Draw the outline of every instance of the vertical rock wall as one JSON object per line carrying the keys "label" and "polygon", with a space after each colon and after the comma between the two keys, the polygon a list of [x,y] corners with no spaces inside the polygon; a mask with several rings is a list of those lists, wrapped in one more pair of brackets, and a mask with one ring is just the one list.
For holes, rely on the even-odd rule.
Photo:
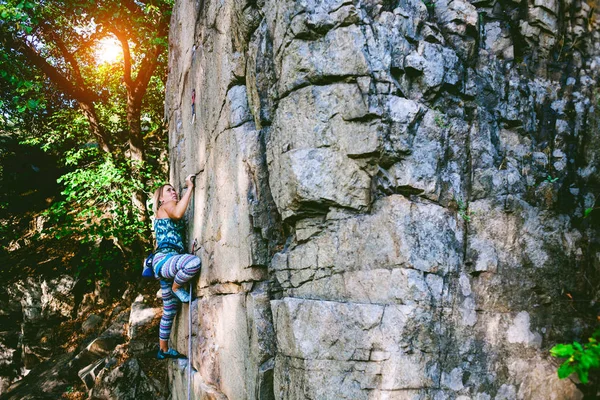
{"label": "vertical rock wall", "polygon": [[[600,16],[596,0],[380,0],[274,1],[176,0],[171,25],[166,114],[168,120],[172,183],[180,185],[187,174],[199,172],[194,200],[188,212],[190,244],[194,237],[201,243],[202,273],[194,289],[200,296],[193,304],[193,389],[200,399],[580,399],[583,393],[569,380],[559,381],[547,350],[555,343],[585,337],[595,325],[600,264],[598,195],[599,191]],[[187,352],[187,306],[183,306],[171,337],[180,352]],[[187,372],[183,363],[170,365],[173,393],[184,398]]]}

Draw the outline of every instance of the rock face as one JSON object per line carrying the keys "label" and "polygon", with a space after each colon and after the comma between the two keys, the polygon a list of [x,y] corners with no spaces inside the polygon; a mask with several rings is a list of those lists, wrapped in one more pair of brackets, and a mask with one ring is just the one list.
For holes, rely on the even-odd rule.
{"label": "rock face", "polygon": [[67,275],[63,275],[48,280],[41,277],[31,277],[13,282],[0,289],[0,394],[3,394],[10,385],[24,376],[28,371],[55,356],[55,350],[61,344],[55,328],[57,323],[70,318],[75,308],[75,301],[72,292],[75,282],[73,278]]}
{"label": "rock face", "polygon": [[[596,1],[564,0],[477,1],[455,0],[316,1],[176,0],[171,25],[166,112],[169,128],[171,182],[180,186],[187,174],[198,173],[193,201],[187,213],[189,244],[195,237],[201,245],[202,272],[193,289],[200,296],[192,304],[192,388],[199,399],[580,399],[583,395],[571,380],[559,380],[547,349],[559,342],[587,339],[596,320],[600,262],[599,157],[600,8]],[[189,309],[183,305],[171,337],[177,350],[187,354]],[[170,364],[171,392],[185,395],[187,388],[187,363]]]}

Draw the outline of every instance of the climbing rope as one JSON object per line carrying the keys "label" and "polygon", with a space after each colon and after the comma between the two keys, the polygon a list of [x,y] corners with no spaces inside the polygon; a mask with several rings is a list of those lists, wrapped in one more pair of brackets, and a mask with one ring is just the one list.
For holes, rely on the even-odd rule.
{"label": "climbing rope", "polygon": [[[193,286],[193,278],[189,283],[189,294],[190,294],[188,306],[188,354],[188,387],[187,385],[188,393],[188,400],[191,400],[191,386],[192,366],[192,362],[193,358],[192,353],[192,308]],[[192,247],[192,254],[195,254],[197,245],[197,241],[195,238]]]}
{"label": "climbing rope", "polygon": [[188,354],[189,358],[188,365],[188,400],[192,399],[191,398],[191,379],[192,359],[193,361],[192,352],[192,295],[193,295],[192,291],[193,286],[190,281],[190,297],[188,306],[189,310],[189,329],[188,350]]}
{"label": "climbing rope", "polygon": [[[189,291],[188,314],[188,381],[187,390],[188,396],[188,400],[191,400],[191,390],[192,368],[193,355],[192,354],[192,309],[193,287],[193,277],[189,282]],[[196,238],[195,238],[192,245],[192,254],[195,255],[198,249],[198,242]],[[195,179],[198,174],[204,170],[201,170],[192,176],[191,179],[194,184],[194,190],[195,188]],[[192,107],[195,108],[195,89],[193,93],[192,103]],[[194,203],[192,203],[192,213],[194,209]],[[191,199],[194,201],[194,198]],[[195,111],[194,114],[195,117]]]}

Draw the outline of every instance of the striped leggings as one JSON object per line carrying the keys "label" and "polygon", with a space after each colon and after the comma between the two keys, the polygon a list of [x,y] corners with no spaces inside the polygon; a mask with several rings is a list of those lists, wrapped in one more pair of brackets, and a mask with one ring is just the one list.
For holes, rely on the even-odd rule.
{"label": "striped leggings", "polygon": [[154,256],[153,263],[153,268],[162,263],[159,272],[161,278],[160,282],[163,302],[163,314],[160,322],[159,335],[159,339],[167,341],[169,338],[173,322],[179,306],[179,300],[173,293],[171,288],[173,279],[178,285],[182,285],[192,279],[198,272],[201,266],[201,262],[199,258],[193,255],[188,254],[166,253],[158,253]]}

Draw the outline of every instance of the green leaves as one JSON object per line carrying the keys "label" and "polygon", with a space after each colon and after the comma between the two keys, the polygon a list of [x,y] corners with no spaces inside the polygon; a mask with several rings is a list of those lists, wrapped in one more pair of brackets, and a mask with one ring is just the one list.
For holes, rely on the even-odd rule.
{"label": "green leaves", "polygon": [[557,371],[559,378],[562,379],[569,377],[573,373],[577,374],[582,383],[587,384],[589,380],[589,370],[600,367],[600,349],[597,338],[600,336],[600,328],[594,332],[591,338],[589,338],[588,343],[583,345],[577,341],[570,344],[557,344],[550,350],[550,354],[554,357],[567,359],[560,365]]}
{"label": "green leaves", "polygon": [[[84,242],[112,241],[126,253],[128,245],[137,240],[148,242],[151,238],[143,236],[149,228],[142,222],[140,205],[145,200],[139,191],[149,193],[153,180],[165,176],[166,137],[163,122],[164,86],[168,25],[173,0],[134,1],[123,7],[122,2],[111,0],[92,1],[86,0],[39,2],[28,0],[0,0],[3,33],[15,43],[26,45],[54,69],[55,74],[48,74],[43,63],[36,63],[37,57],[29,57],[23,46],[7,46],[0,42],[0,120],[7,134],[16,136],[20,142],[35,146],[59,158],[63,175],[59,180],[62,194],[46,211],[51,220],[44,227],[44,233],[60,238],[70,236]],[[128,88],[123,83],[123,63],[98,63],[98,42],[107,37],[119,35],[129,38],[132,79],[150,74],[151,80],[147,88],[136,89],[136,95],[142,95],[140,124],[126,117],[133,111],[128,108]],[[143,139],[142,149],[147,164],[135,165],[128,160],[130,137]],[[157,46],[163,50],[159,57],[159,64],[147,62],[149,54],[156,54]],[[78,108],[88,100],[87,109]]]}
{"label": "green leaves", "polygon": [[574,350],[573,346],[569,344],[559,344],[555,346],[550,350],[552,356],[560,358],[567,357],[571,356],[573,354]]}
{"label": "green leaves", "polygon": [[[55,237],[59,238],[66,234],[77,235],[82,242],[95,242],[101,239],[110,239],[125,245],[129,245],[140,238],[140,234],[146,231],[142,221],[138,217],[131,200],[137,189],[143,187],[143,183],[132,178],[132,163],[120,161],[107,154],[100,154],[97,149],[88,151],[96,160],[62,176],[58,181],[65,186],[62,192],[65,200],[54,204],[47,214],[55,224],[60,225],[66,229],[54,231]],[[151,168],[145,165],[145,169]]]}
{"label": "green leaves", "polygon": [[567,378],[569,376],[574,372],[575,372],[575,369],[573,365],[567,362],[564,362],[558,369],[558,377],[561,379]]}
{"label": "green leaves", "polygon": [[29,99],[27,102],[27,107],[30,109],[36,109],[39,105],[39,100]]}
{"label": "green leaves", "polygon": [[463,220],[467,223],[471,221],[471,217],[473,216],[473,213],[468,210],[468,206],[460,199],[456,200],[458,207],[458,213]]}

